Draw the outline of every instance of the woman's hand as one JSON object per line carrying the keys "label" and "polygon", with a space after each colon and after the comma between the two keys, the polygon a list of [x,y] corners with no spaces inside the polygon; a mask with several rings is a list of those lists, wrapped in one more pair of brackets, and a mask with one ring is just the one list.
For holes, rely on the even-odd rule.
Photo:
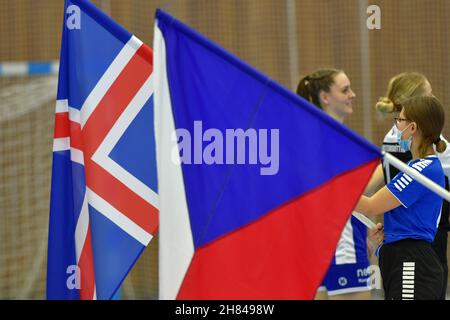
{"label": "woman's hand", "polygon": [[377,245],[381,244],[384,238],[384,228],[382,223],[377,223],[375,227],[374,228],[369,230],[368,234],[368,238]]}

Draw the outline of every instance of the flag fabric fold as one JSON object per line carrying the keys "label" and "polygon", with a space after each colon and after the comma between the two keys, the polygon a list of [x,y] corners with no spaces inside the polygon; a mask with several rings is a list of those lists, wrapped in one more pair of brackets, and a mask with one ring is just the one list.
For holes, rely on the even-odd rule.
{"label": "flag fabric fold", "polygon": [[55,120],[47,269],[47,299],[111,299],[142,252],[158,229],[158,202],[155,145],[153,123],[153,54],[151,49],[89,2],[81,0],[66,0],[64,14]]}
{"label": "flag fabric fold", "polygon": [[159,285],[161,299],[312,299],[328,267],[341,232],[381,156],[377,148],[318,109],[161,10],[156,11],[154,43],[155,65],[155,133],[157,154],[160,221]]}

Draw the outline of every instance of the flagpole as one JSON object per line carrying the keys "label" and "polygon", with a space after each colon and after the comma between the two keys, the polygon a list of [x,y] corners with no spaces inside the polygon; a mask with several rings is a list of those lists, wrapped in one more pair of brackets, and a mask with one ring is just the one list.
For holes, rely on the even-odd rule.
{"label": "flagpole", "polygon": [[376,227],[376,224],[367,217],[360,213],[353,210],[352,215],[365,225],[368,229],[372,229]]}
{"label": "flagpole", "polygon": [[[399,170],[406,173],[412,178],[440,196],[446,200],[450,202],[450,192],[449,192],[434,182],[407,165],[390,154],[382,150],[382,154],[386,161],[395,167]],[[376,226],[371,220],[362,214],[355,211],[351,214],[367,227],[367,228],[372,229]]]}
{"label": "flagpole", "polygon": [[401,171],[407,174],[412,178],[440,196],[446,200],[450,202],[450,192],[449,192],[420,173],[407,165],[390,154],[383,151],[381,151],[386,161]]}

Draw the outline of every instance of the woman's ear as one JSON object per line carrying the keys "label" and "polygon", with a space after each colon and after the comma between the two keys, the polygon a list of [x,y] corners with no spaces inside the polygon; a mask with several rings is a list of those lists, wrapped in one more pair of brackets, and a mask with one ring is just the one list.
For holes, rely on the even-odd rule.
{"label": "woman's ear", "polygon": [[416,123],[414,122],[412,122],[411,125],[411,129],[412,135],[416,133],[415,132],[419,131],[418,130],[418,127]]}
{"label": "woman's ear", "polygon": [[323,90],[322,90],[319,92],[319,96],[320,102],[324,104],[324,105],[328,105],[329,101],[329,97],[328,93]]}

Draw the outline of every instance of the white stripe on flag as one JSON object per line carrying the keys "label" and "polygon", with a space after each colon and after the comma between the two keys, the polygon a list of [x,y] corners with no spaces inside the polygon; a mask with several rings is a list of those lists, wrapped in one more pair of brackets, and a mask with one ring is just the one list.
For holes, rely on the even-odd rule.
{"label": "white stripe on flag", "polygon": [[53,152],[61,151],[65,151],[70,149],[70,138],[68,137],[64,138],[55,138],[53,141]]}
{"label": "white stripe on flag", "polygon": [[155,86],[154,105],[154,115],[155,139],[157,152],[158,174],[159,214],[160,219],[159,236],[159,299],[175,299],[194,254],[194,247],[189,218],[181,166],[173,163],[171,159],[173,145],[167,142],[171,141],[171,135],[175,130],[167,77],[166,54],[164,40],[156,22],[154,29],[154,82]]}
{"label": "white stripe on flag", "polygon": [[74,148],[70,148],[70,152],[71,160],[74,162],[78,163],[82,165],[84,165],[84,155],[82,151],[78,149]]}
{"label": "white stripe on flag", "polygon": [[68,100],[66,99],[56,100],[56,111],[54,112],[59,113],[68,112]]}
{"label": "white stripe on flag", "polygon": [[96,108],[99,103],[114,82],[142,44],[142,42],[133,35],[128,42],[124,46],[111,64],[100,79],[83,104],[81,111],[81,128],[83,128],[90,116]]}
{"label": "white stripe on flag", "polygon": [[55,113],[63,113],[68,112],[69,114],[69,120],[78,123],[80,123],[80,111],[77,109],[70,107],[69,107],[67,99],[56,100],[56,109]]}
{"label": "white stripe on flag", "polygon": [[69,120],[73,122],[80,123],[80,110],[70,107],[68,108],[69,112]]}
{"label": "white stripe on flag", "polygon": [[76,253],[77,265],[79,262],[80,258],[85,242],[89,225],[89,216],[86,191],[85,191],[83,202],[77,223],[75,231],[75,237]]}
{"label": "white stripe on flag", "polygon": [[156,208],[158,208],[158,195],[150,188],[115,162],[109,155],[130,124],[141,110],[146,102],[148,101],[153,93],[153,77],[150,76],[136,94],[114,125],[92,157],[93,160],[134,192]]}
{"label": "white stripe on flag", "polygon": [[87,187],[88,197],[88,204],[94,207],[98,211],[131,236],[145,246],[149,243],[153,236],[147,232],[134,222],[126,216],[116,209],[94,192]]}

